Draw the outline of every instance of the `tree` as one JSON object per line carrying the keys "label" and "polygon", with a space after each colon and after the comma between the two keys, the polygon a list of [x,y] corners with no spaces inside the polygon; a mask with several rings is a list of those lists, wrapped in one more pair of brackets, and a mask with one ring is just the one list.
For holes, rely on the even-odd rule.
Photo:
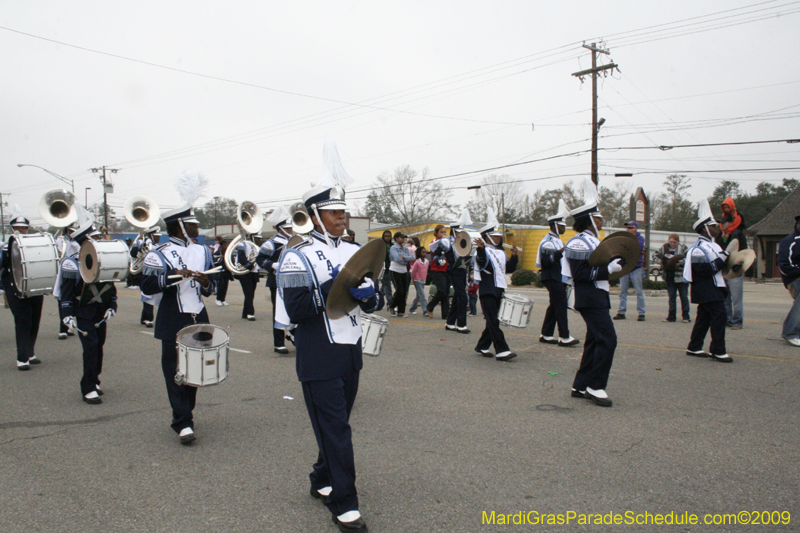
{"label": "tree", "polygon": [[212,199],[201,208],[194,209],[201,228],[213,228],[216,220],[216,224],[235,224],[237,221],[237,212],[238,202],[230,198],[220,197],[216,200]]}
{"label": "tree", "polygon": [[485,220],[487,208],[492,207],[500,223],[517,223],[523,218],[526,205],[527,196],[519,183],[512,180],[510,176],[493,174],[484,178],[480,189],[476,190],[475,198],[466,205],[473,220]]}
{"label": "tree", "polygon": [[[611,227],[622,227],[625,223],[631,219],[630,214],[630,204],[631,186],[629,183],[621,181],[616,183],[613,188],[601,186],[599,193],[599,208],[604,218],[604,226]],[[574,207],[579,207],[579,205],[575,205]]]}
{"label": "tree", "polygon": [[430,180],[428,168],[422,169],[422,174],[407,165],[397,167],[393,173],[384,172],[377,177],[372,190],[368,195],[364,209],[365,214],[374,220],[384,223],[407,226],[427,221],[449,218],[457,211],[458,206],[450,203],[451,191],[444,190],[439,183]]}
{"label": "tree", "polygon": [[723,180],[714,190],[712,194],[708,199],[712,212],[718,220],[721,216],[721,205],[724,200],[729,197],[732,197],[737,204],[748,195],[742,191],[738,182],[730,180]]}
{"label": "tree", "polygon": [[688,199],[690,186],[689,179],[686,175],[676,175],[669,175],[664,182],[665,192],[661,193],[651,205],[653,225],[655,230],[681,232],[693,232],[692,225],[696,219],[697,207]]}
{"label": "tree", "polygon": [[538,190],[527,198],[526,204],[525,215],[522,220],[522,223],[548,226],[547,217],[556,213],[558,209],[558,200],[563,199],[568,206],[573,209],[583,204],[583,196],[581,191],[576,191],[573,187],[572,181],[568,181],[560,188],[543,191]]}

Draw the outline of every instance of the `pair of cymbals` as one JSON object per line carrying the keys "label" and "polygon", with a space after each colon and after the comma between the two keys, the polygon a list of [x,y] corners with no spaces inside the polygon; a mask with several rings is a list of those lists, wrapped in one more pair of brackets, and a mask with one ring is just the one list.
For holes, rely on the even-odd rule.
{"label": "pair of cymbals", "polygon": [[608,279],[612,281],[618,279],[634,270],[641,254],[641,248],[638,240],[635,235],[627,231],[620,231],[608,235],[592,253],[588,261],[589,265],[593,267],[607,266],[615,259],[620,258],[624,259],[625,263],[621,271],[609,274]]}
{"label": "pair of cymbals", "polygon": [[351,294],[349,289],[359,287],[365,278],[370,278],[375,283],[377,288],[378,279],[382,272],[386,255],[386,245],[382,239],[375,239],[360,248],[347,262],[334,280],[326,302],[326,311],[328,316],[333,319],[337,319],[343,317],[358,306],[359,302]]}
{"label": "pair of cymbals", "polygon": [[685,258],[685,254],[676,254],[667,260],[664,265],[665,270],[672,271],[676,270],[678,263]]}

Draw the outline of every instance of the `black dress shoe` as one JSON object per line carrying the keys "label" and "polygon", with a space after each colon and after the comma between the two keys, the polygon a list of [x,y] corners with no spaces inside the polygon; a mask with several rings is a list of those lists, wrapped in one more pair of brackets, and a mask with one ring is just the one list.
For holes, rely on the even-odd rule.
{"label": "black dress shoe", "polygon": [[613,320],[625,320],[626,318],[625,314],[618,313],[618,314],[613,317]]}
{"label": "black dress shoe", "polygon": [[353,521],[349,522],[343,522],[339,521],[337,517],[333,516],[332,519],[334,524],[336,524],[341,532],[345,533],[352,532],[358,532],[367,533],[368,529],[366,524],[362,518],[359,518]]}
{"label": "black dress shoe", "polygon": [[587,390],[584,397],[590,400],[597,405],[603,407],[612,407],[612,401],[608,398],[603,398],[596,396],[592,394]]}
{"label": "black dress shoe", "polygon": [[558,342],[558,346],[563,347],[568,347],[575,346],[580,344],[580,340],[573,338],[571,341],[563,342],[559,339]]}
{"label": "black dress shoe", "polygon": [[502,357],[496,356],[495,356],[497,361],[509,361],[513,359],[517,356],[517,354],[513,352],[512,352],[507,355]]}
{"label": "black dress shoe", "polygon": [[465,334],[469,334],[470,332],[470,330],[469,329],[465,327],[466,328],[458,328],[458,333]]}
{"label": "black dress shoe", "polygon": [[702,351],[703,350],[696,351],[686,350],[686,355],[697,357],[705,358],[709,358],[712,357],[710,353]]}
{"label": "black dress shoe", "polygon": [[571,393],[571,397],[576,398],[586,398],[585,391],[580,391],[572,388]]}
{"label": "black dress shoe", "polygon": [[484,351],[476,347],[475,350],[475,351],[483,356],[488,358],[490,357],[494,357],[494,353],[493,355],[489,350]]}
{"label": "black dress shoe", "polygon": [[324,495],[320,493],[315,489],[313,487],[311,488],[310,489],[310,495],[314,498],[320,500],[324,502],[325,501],[327,497]]}
{"label": "black dress shoe", "polygon": [[551,339],[547,339],[542,335],[540,335],[539,340],[540,343],[553,344],[557,344],[560,342],[555,337],[549,338]]}
{"label": "black dress shoe", "polygon": [[275,347],[274,350],[277,353],[285,355],[285,354],[289,354],[289,352],[288,348],[284,347]]}
{"label": "black dress shoe", "polygon": [[75,336],[75,333],[70,331],[68,331],[67,334],[68,337],[72,337]]}
{"label": "black dress shoe", "polygon": [[724,363],[731,363],[734,361],[733,360],[730,356],[726,354],[718,355],[714,354],[710,354],[710,356],[713,360]]}
{"label": "black dress shoe", "polygon": [[31,356],[28,361],[28,363],[32,365],[36,365],[41,364],[41,360],[40,360],[35,356]]}

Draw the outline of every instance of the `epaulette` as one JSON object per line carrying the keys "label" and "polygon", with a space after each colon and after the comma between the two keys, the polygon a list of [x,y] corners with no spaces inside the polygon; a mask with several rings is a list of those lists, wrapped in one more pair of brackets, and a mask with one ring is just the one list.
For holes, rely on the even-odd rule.
{"label": "epaulette", "polygon": [[64,258],[61,263],[61,275],[62,279],[81,279],[80,272],[78,261],[73,258]]}

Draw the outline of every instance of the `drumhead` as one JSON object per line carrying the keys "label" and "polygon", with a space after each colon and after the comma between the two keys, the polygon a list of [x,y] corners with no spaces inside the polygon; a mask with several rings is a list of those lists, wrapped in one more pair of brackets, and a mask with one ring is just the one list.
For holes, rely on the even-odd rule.
{"label": "drumhead", "polygon": [[533,301],[531,299],[519,294],[509,293],[505,293],[503,298],[515,302],[524,303],[528,303]]}
{"label": "drumhead", "polygon": [[191,348],[215,348],[226,344],[229,340],[229,335],[223,328],[209,324],[194,324],[181,329],[177,334],[177,343],[183,346]]}
{"label": "drumhead", "polygon": [[361,313],[361,317],[362,321],[373,322],[381,324],[388,324],[389,322],[387,318],[377,315],[373,314]]}
{"label": "drumhead", "polygon": [[11,254],[11,269],[15,285],[18,289],[22,289],[24,272],[23,255],[18,243],[17,239],[12,237],[9,247]]}

